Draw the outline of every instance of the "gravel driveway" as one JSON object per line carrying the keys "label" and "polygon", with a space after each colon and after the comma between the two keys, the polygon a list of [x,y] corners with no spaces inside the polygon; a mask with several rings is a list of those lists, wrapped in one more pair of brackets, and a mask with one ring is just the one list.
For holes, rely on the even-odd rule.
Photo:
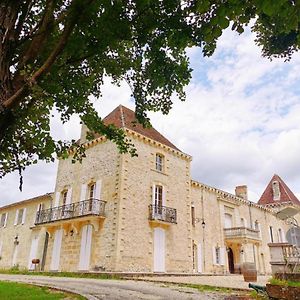
{"label": "gravel driveway", "polygon": [[225,298],[229,295],[216,292],[200,292],[194,289],[158,283],[128,280],[104,280],[98,279],[72,278],[24,275],[12,275],[0,274],[0,280],[21,282],[52,287],[80,294],[91,300],[101,299],[110,300],[130,300],[134,299],[153,300],[160,300],[164,299],[173,300],[189,300],[198,299],[220,300]]}

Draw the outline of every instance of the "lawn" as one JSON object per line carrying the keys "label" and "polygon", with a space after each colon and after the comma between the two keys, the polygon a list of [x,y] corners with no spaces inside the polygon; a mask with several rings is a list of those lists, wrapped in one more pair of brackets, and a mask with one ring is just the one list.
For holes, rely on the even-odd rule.
{"label": "lawn", "polygon": [[57,300],[61,299],[76,300],[84,300],[85,298],[81,296],[73,294],[50,289],[45,287],[39,287],[20,283],[0,281],[0,299],[13,300],[42,300],[40,299],[47,300]]}

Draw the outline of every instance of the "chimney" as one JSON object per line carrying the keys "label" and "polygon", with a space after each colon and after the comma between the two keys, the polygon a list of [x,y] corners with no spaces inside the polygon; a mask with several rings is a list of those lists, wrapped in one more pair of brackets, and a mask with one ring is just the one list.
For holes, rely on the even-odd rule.
{"label": "chimney", "polygon": [[243,185],[239,186],[236,186],[235,191],[235,195],[238,197],[242,198],[246,200],[248,200],[247,187],[247,185]]}

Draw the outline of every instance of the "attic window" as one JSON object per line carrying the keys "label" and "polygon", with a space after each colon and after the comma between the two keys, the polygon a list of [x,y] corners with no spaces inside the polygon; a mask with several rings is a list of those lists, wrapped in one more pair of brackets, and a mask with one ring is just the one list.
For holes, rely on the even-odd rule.
{"label": "attic window", "polygon": [[273,196],[273,200],[276,201],[280,200],[280,192],[279,183],[278,181],[274,181],[272,182]]}

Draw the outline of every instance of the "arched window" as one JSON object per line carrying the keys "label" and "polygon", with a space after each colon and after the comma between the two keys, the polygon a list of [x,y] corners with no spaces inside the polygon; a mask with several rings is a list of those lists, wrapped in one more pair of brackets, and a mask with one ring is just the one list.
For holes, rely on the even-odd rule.
{"label": "arched window", "polygon": [[161,154],[157,153],[156,156],[156,170],[162,172],[164,171],[164,156]]}

